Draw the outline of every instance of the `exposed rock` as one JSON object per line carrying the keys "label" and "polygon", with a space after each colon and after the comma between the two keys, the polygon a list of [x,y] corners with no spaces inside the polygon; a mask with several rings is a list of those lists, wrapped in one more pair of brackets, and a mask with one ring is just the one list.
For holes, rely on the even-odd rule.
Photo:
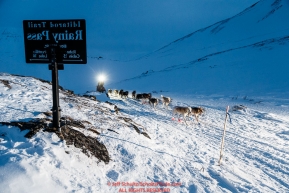
{"label": "exposed rock", "polygon": [[145,132],[140,130],[145,130],[145,128],[137,124],[129,118],[125,117],[119,117],[117,118],[121,119],[130,124],[130,126],[131,126],[135,129],[137,133],[142,134],[146,137],[150,139],[151,139],[150,136]]}
{"label": "exposed rock", "polygon": [[0,79],[0,82],[9,89],[11,89],[12,88],[8,80],[4,80]]}
{"label": "exposed rock", "polygon": [[[28,122],[17,121],[13,122],[0,122],[0,124],[10,126],[14,126],[20,128],[21,131],[26,130],[30,131],[24,136],[27,138],[31,138],[38,132],[42,129],[47,132],[53,132],[57,134],[61,140],[65,140],[67,145],[73,145],[77,148],[83,149],[81,151],[89,157],[93,156],[97,158],[101,161],[103,161],[107,164],[110,160],[108,151],[104,144],[102,144],[95,138],[90,136],[86,136],[81,132],[74,129],[73,128],[85,129],[87,127],[84,125],[90,123],[86,121],[84,122],[78,120],[74,120],[70,117],[66,117],[61,119],[61,132],[58,131],[58,129],[52,127],[52,123],[51,119],[44,118],[40,119],[34,119]],[[100,134],[95,128],[91,126],[88,130],[89,130],[96,134]]]}
{"label": "exposed rock", "polygon": [[61,132],[67,145],[73,145],[77,148],[83,149],[82,150],[82,152],[88,156],[88,157],[93,156],[105,162],[106,164],[109,163],[110,157],[109,159],[109,154],[105,145],[100,143],[99,141],[92,137],[88,136],[86,136],[82,133],[81,132],[71,128],[70,126],[65,127],[64,125],[62,128],[61,126]]}
{"label": "exposed rock", "polygon": [[30,138],[34,136],[34,135],[42,129],[44,129],[48,124],[46,123],[51,121],[48,119],[35,119],[28,122],[14,121],[16,122],[0,122],[0,124],[10,126],[14,126],[20,128],[21,131],[25,130],[29,130],[29,132],[23,137]]}
{"label": "exposed rock", "polygon": [[83,97],[96,101],[96,96],[92,95],[84,94]]}

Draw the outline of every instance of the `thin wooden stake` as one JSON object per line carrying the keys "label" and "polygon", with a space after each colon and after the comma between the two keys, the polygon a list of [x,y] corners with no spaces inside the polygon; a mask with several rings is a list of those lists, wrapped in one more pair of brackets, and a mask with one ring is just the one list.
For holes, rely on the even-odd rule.
{"label": "thin wooden stake", "polygon": [[223,156],[224,142],[225,139],[226,125],[228,117],[229,106],[227,106],[226,113],[225,121],[224,125],[224,129],[222,138],[221,147],[220,153],[219,166],[221,165],[221,161]]}

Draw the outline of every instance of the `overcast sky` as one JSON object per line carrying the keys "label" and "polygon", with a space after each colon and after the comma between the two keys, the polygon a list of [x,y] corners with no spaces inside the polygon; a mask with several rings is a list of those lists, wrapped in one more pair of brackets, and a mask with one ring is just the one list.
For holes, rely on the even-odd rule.
{"label": "overcast sky", "polygon": [[259,0],[72,0],[62,0],[58,1],[42,0],[0,0],[0,23],[1,27],[5,27],[22,28],[22,20],[29,19],[86,19],[87,25],[87,43],[90,51],[95,52],[112,57],[123,55],[131,56],[145,54],[155,50],[177,39],[194,31],[212,24],[226,18],[233,16]]}

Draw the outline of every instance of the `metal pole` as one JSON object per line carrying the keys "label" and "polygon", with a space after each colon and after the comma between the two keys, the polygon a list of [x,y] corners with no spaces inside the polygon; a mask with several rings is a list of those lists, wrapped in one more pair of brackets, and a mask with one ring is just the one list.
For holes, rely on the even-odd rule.
{"label": "metal pole", "polygon": [[52,111],[53,117],[53,127],[57,128],[59,132],[61,131],[60,124],[59,125],[61,115],[60,114],[61,108],[60,110],[59,101],[59,91],[58,74],[58,65],[56,60],[56,56],[55,49],[53,48],[51,49],[52,55],[51,63],[52,79],[52,85],[53,103]]}

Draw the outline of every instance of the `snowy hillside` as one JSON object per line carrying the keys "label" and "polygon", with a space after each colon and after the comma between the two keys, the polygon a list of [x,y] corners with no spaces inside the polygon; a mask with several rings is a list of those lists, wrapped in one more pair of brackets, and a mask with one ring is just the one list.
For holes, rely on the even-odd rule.
{"label": "snowy hillside", "polygon": [[[288,1],[282,0],[262,0],[233,17],[224,20],[183,37],[140,59],[121,64],[121,68],[127,67],[126,78],[129,74],[133,79],[126,79],[125,81],[111,85],[111,87],[124,88],[134,90],[133,85],[140,85],[145,90],[151,91],[154,90],[158,91],[163,90],[175,92],[184,92],[193,94],[212,94],[216,93],[237,95],[241,93],[246,94],[257,95],[277,93],[282,95],[283,91],[287,92],[289,88],[289,82],[287,78],[289,71],[289,60],[287,54],[289,48],[288,42],[289,38],[289,20],[284,18],[289,18],[289,5]],[[118,68],[117,63],[114,68]]]}
{"label": "snowy hillside", "polygon": [[174,63],[183,63],[188,62],[187,59],[198,59],[211,54],[240,48],[270,39],[276,38],[277,39],[287,37],[289,32],[289,28],[288,27],[289,21],[281,19],[289,16],[288,8],[289,10],[289,5],[288,1],[282,0],[262,0],[246,9],[242,12],[232,17],[219,22],[212,25],[189,34],[161,48],[155,52],[147,56],[148,57],[161,58],[168,58]]}
{"label": "snowy hillside", "polygon": [[[0,20],[0,40],[0,193],[57,192],[83,192],[87,193],[136,192],[208,193],[239,192],[289,192],[289,78],[289,61],[288,57],[289,43],[289,0],[262,0],[236,15],[196,31],[178,39],[145,56],[124,61],[109,57],[112,53],[100,52],[95,38],[88,42],[88,65],[65,65],[64,70],[59,72],[60,95],[61,121],[61,133],[51,128],[52,87],[50,82],[51,74],[46,64],[25,64],[22,26],[15,27],[14,20],[22,24],[22,19],[35,19],[35,12],[26,10],[38,8],[36,4],[29,8],[15,7],[22,13],[8,20]],[[95,92],[96,76],[101,72],[107,75],[106,89],[123,89],[129,92],[128,98],[124,99],[112,94],[108,96]],[[173,98],[172,102],[166,110],[160,101],[155,110],[145,101],[133,99],[131,93],[134,89],[138,93],[149,92],[155,98],[160,99],[162,95]],[[186,126],[183,118],[172,114],[174,106],[193,107],[201,107],[206,110],[199,118],[199,124],[193,116],[188,117]],[[218,164],[227,106],[231,106],[229,111],[222,164]],[[87,6],[79,7],[75,5],[73,10],[63,16],[85,18]],[[92,37],[99,26],[89,20],[88,25],[88,37]],[[13,1],[3,1],[3,6],[9,7]],[[5,16],[10,10],[6,9],[0,12],[0,16]],[[39,19],[50,18],[51,10],[48,14]],[[26,7],[26,1],[19,1],[21,6]],[[87,12],[94,10],[95,3]],[[49,0],[42,5],[52,4]],[[59,5],[65,6],[64,0]],[[89,15],[90,20],[95,15]]]}
{"label": "snowy hillside", "polygon": [[[156,189],[171,192],[287,192],[289,188],[288,148],[289,130],[288,114],[289,110],[289,100],[264,99],[241,97],[232,99],[219,97],[193,98],[187,95],[175,96],[171,93],[165,93],[173,97],[173,102],[168,111],[160,105],[155,110],[147,104],[143,104],[139,101],[130,98],[123,100],[116,96],[111,96],[107,103],[101,102],[71,94],[68,90],[62,90],[60,94],[60,104],[64,120],[75,120],[74,124],[63,125],[62,130],[63,135],[79,132],[74,140],[86,136],[85,142],[90,138],[98,141],[106,147],[110,159],[107,164],[99,158],[95,157],[91,149],[83,149],[82,145],[77,145],[76,141],[70,144],[67,138],[62,142],[57,134],[45,131],[45,125],[49,123],[51,119],[49,112],[52,104],[50,84],[30,77],[23,77],[6,74],[1,74],[0,79],[1,106],[0,127],[0,180],[1,192],[102,192],[100,193],[127,191],[152,191]],[[171,108],[176,105],[185,106],[201,106],[205,108],[205,114],[200,117],[200,124],[190,117],[187,127],[181,118],[180,122],[172,120]],[[226,105],[243,108],[230,112],[230,120],[227,125],[224,156],[221,167],[218,163]],[[22,126],[31,121],[36,124],[39,119],[46,120],[46,124],[36,131]],[[113,103],[120,109],[118,114],[112,109]],[[26,138],[28,129],[36,134]],[[6,126],[19,121],[20,125]],[[96,98],[107,99],[96,94]],[[160,97],[159,94],[153,94],[154,97]],[[25,129],[21,133],[18,127]]]}

